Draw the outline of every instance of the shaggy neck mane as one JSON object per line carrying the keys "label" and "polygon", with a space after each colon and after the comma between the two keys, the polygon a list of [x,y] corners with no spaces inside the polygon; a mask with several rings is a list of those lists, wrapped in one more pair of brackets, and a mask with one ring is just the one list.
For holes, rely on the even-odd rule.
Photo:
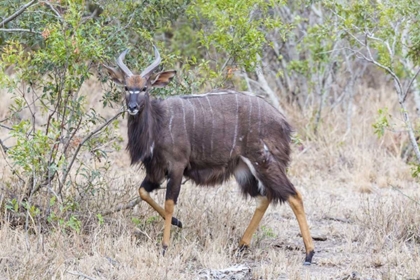
{"label": "shaggy neck mane", "polygon": [[128,120],[128,139],[127,150],[129,151],[132,165],[142,162],[148,161],[152,158],[154,145],[154,139],[157,139],[162,121],[163,117],[163,110],[159,100],[150,100],[147,95],[144,99],[144,106],[142,111],[135,116],[129,115]]}

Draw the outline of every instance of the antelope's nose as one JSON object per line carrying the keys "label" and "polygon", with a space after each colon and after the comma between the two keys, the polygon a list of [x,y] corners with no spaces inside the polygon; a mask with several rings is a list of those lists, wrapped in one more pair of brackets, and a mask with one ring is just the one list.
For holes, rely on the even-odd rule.
{"label": "antelope's nose", "polygon": [[137,110],[138,106],[139,105],[135,102],[129,102],[127,106],[128,106],[128,110],[130,111],[134,111]]}

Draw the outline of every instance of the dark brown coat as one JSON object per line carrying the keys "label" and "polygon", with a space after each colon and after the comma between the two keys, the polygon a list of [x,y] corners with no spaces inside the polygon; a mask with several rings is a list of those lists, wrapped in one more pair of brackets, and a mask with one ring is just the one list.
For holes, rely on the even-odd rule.
{"label": "dark brown coat", "polygon": [[157,185],[163,182],[175,162],[185,164],[183,175],[193,181],[198,185],[214,185],[223,183],[234,175],[244,193],[252,196],[265,195],[273,202],[285,202],[290,195],[295,195],[296,191],[285,174],[289,160],[291,128],[281,113],[263,99],[250,94],[226,90],[199,95],[170,97],[164,100],[144,98],[144,106],[141,112],[128,118],[128,133],[129,139],[127,148],[130,153],[132,164],[140,163],[144,165],[150,181]]}

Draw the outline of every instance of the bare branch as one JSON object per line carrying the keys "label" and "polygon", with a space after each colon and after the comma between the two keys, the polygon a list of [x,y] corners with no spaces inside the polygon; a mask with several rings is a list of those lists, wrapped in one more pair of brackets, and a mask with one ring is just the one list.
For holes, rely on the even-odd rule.
{"label": "bare branch", "polygon": [[247,73],[245,69],[243,67],[243,71],[244,75],[243,73],[247,86],[249,92],[252,92],[252,88],[250,84],[250,80]]}
{"label": "bare branch", "polygon": [[413,83],[417,78],[420,72],[420,67],[416,72],[412,79],[410,81],[408,86],[406,90],[403,94],[403,102],[404,102],[409,91]]}
{"label": "bare branch", "polygon": [[62,188],[66,181],[68,175],[75,161],[82,146],[96,134],[111,123],[113,121],[120,115],[124,112],[124,109],[121,109],[118,113],[109,119],[104,123],[92,132],[87,136],[79,143],[77,148],[67,169],[62,178],[58,192],[59,195],[61,195]]}
{"label": "bare branch", "polygon": [[403,193],[401,190],[394,186],[392,186],[392,189],[398,192],[402,195],[418,205],[420,205],[420,203],[416,200],[409,196]]}
{"label": "bare branch", "polygon": [[9,148],[6,146],[5,145],[1,139],[0,140],[0,145],[4,152],[4,153],[8,153],[7,152]]}
{"label": "bare branch", "polygon": [[13,130],[13,128],[0,124],[0,127],[10,130]]}
{"label": "bare branch", "polygon": [[139,197],[125,205],[121,205],[112,210],[105,211],[103,214],[102,212],[102,216],[106,216],[120,211],[134,208],[134,207],[142,201]]}
{"label": "bare branch", "polygon": [[62,17],[60,14],[49,1],[43,1],[40,3],[43,3],[47,5],[50,9],[51,10],[52,10],[61,21]]}
{"label": "bare branch", "polygon": [[32,0],[23,6],[17,11],[9,17],[3,20],[0,24],[0,26],[3,26],[9,22],[13,20],[21,14],[28,8],[37,2],[37,0]]}
{"label": "bare branch", "polygon": [[92,13],[91,15],[84,17],[81,19],[81,23],[83,24],[90,20],[94,18],[98,15],[99,10],[97,7]]}
{"label": "bare branch", "polygon": [[41,32],[35,31],[29,29],[15,28],[8,29],[6,28],[0,28],[0,31],[5,32],[11,33],[14,32],[25,32],[38,34],[42,34]]}
{"label": "bare branch", "polygon": [[409,138],[413,148],[415,154],[417,159],[417,162],[420,163],[420,151],[419,147],[417,143],[416,137],[414,133],[413,127],[404,101],[403,101],[401,97],[399,102],[402,109],[402,111],[403,117],[408,129]]}
{"label": "bare branch", "polygon": [[[364,46],[368,52],[369,53],[369,57],[366,57],[364,54],[359,51],[356,52],[363,57],[366,61],[370,62],[379,67],[383,69],[390,74],[393,78],[398,88],[397,87],[399,98],[403,97],[402,96],[402,94],[403,88],[399,79],[395,73],[388,67],[376,61],[373,56],[371,52],[370,46],[369,45],[367,40]],[[374,37],[369,37],[367,34],[368,38],[374,39]],[[391,52],[390,55],[392,56]]]}

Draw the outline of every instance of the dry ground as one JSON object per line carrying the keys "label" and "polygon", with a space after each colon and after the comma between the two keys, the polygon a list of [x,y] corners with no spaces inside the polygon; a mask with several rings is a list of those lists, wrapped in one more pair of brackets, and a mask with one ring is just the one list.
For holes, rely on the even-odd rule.
{"label": "dry ground", "polygon": [[[144,202],[132,209],[106,216],[104,225],[96,225],[88,232],[81,234],[66,234],[59,230],[35,234],[28,233],[22,228],[10,228],[5,222],[0,229],[0,279],[420,279],[420,193],[418,182],[411,177],[409,167],[399,157],[406,135],[389,132],[379,140],[373,133],[372,124],[375,120],[377,109],[386,106],[398,112],[393,96],[383,88],[376,89],[360,88],[364,93],[357,98],[352,114],[352,130],[346,134],[346,114],[338,107],[326,110],[318,136],[312,135],[310,125],[311,113],[302,114],[292,107],[286,108],[288,115],[302,141],[294,146],[293,160],[289,172],[292,181],[303,194],[306,211],[316,248],[313,265],[303,267],[304,250],[297,223],[288,205],[270,207],[254,237],[251,249],[239,255],[235,248],[253,213],[255,201],[242,199],[234,182],[214,188],[199,188],[188,183],[183,186],[175,214],[184,224],[183,230],[173,228],[171,245],[165,257],[161,256],[162,221]],[[115,177],[108,186],[109,196],[124,189],[129,192],[126,202],[137,195],[137,187],[141,179],[141,171],[131,167],[124,151],[112,155],[113,168],[108,176]],[[153,196],[163,204],[164,190],[159,190]],[[111,208],[111,197],[104,197],[104,209]],[[3,173],[0,177],[0,185],[10,179]],[[0,97],[2,111],[8,102]],[[2,160],[1,170],[7,170]],[[122,131],[126,123],[122,120]]]}

